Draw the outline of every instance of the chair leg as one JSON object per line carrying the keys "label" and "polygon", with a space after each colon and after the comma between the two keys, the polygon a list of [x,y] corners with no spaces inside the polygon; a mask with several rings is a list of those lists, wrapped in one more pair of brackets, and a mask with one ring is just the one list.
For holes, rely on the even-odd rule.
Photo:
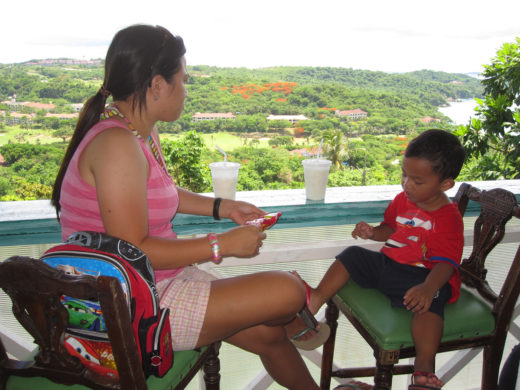
{"label": "chair leg", "polygon": [[501,349],[500,346],[495,344],[484,346],[483,355],[482,380],[481,387],[482,389],[491,390],[496,390],[498,386],[499,370],[503,352],[503,345]]}
{"label": "chair leg", "polygon": [[220,390],[220,365],[219,356],[220,342],[212,344],[210,347],[210,351],[206,360],[203,366],[204,378],[206,390]]}
{"label": "chair leg", "polygon": [[336,333],[338,324],[339,310],[331,299],[327,304],[326,313],[325,311],[326,322],[330,328],[330,336],[323,346],[322,361],[320,385],[322,390],[329,390],[330,388],[332,369],[334,352]]}
{"label": "chair leg", "polygon": [[0,390],[4,390],[6,388],[6,384],[8,375],[2,367],[7,364],[8,360],[8,356],[5,348],[3,344],[1,338],[0,341]]}
{"label": "chair leg", "polygon": [[374,377],[374,390],[390,390],[392,386],[392,375],[393,375],[392,371],[394,364],[381,364],[379,360],[378,360],[376,355],[376,371]]}

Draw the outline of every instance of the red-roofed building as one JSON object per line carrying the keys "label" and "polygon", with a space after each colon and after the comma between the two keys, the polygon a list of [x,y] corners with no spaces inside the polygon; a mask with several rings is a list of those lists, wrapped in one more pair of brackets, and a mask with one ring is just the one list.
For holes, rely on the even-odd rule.
{"label": "red-roofed building", "polygon": [[40,110],[41,109],[49,111],[50,110],[55,108],[56,106],[53,104],[49,104],[34,102],[27,102],[26,101],[25,106],[36,109]]}
{"label": "red-roofed building", "polygon": [[435,118],[428,116],[424,117],[419,119],[420,122],[428,124],[426,123],[436,122],[440,122],[440,119]]}
{"label": "red-roofed building", "polygon": [[79,113],[63,113],[59,114],[51,113],[46,113],[45,117],[48,118],[54,117],[60,119],[75,119],[79,117]]}
{"label": "red-roofed building", "polygon": [[308,148],[296,149],[290,151],[290,154],[295,155],[306,158],[312,157],[316,157],[319,151],[319,147],[316,146],[309,149]]}
{"label": "red-roofed building", "polygon": [[29,114],[14,112],[10,112],[8,116],[4,111],[0,111],[0,114],[3,118],[4,123],[7,125],[17,125],[23,123],[31,123],[32,121],[33,116]]}
{"label": "red-roofed building", "polygon": [[27,107],[39,110],[42,109],[48,111],[55,108],[56,107],[55,105],[50,103],[48,104],[44,103],[32,102],[17,102],[15,97],[8,101],[3,101],[2,103],[7,105],[11,110],[16,111],[21,107]]}
{"label": "red-roofed building", "polygon": [[346,117],[350,120],[362,119],[366,119],[368,115],[368,113],[358,108],[357,109],[351,110],[336,110],[335,113],[338,116],[342,117]]}

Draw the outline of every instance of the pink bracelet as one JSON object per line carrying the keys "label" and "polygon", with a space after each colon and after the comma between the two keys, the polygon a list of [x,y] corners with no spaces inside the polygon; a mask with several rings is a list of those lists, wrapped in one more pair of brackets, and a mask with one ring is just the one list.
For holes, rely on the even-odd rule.
{"label": "pink bracelet", "polygon": [[220,249],[217,237],[215,233],[206,234],[210,244],[212,253],[211,260],[212,262],[216,264],[220,264],[222,260],[222,255],[221,257]]}

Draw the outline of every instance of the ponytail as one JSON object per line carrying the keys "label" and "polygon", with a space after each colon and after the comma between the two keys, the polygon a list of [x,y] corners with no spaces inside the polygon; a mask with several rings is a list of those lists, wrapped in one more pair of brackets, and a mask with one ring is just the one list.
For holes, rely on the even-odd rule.
{"label": "ponytail", "polygon": [[64,177],[70,162],[76,150],[90,128],[99,122],[101,114],[105,108],[106,100],[109,94],[103,86],[99,91],[86,102],[81,112],[73,134],[63,159],[54,184],[51,199],[51,203],[56,210],[57,217],[59,221],[59,214],[61,209],[60,202],[61,189]]}
{"label": "ponytail", "polygon": [[162,26],[134,25],[119,31],[114,37],[109,47],[105,61],[105,68],[104,83],[97,93],[86,102],[82,110],[72,137],[59,170],[53,189],[51,200],[51,204],[55,207],[58,219],[60,214],[60,201],[61,189],[66,171],[75,152],[88,131],[100,120],[100,116],[104,110],[107,99],[111,94],[113,101],[124,101],[129,99],[141,109],[146,108],[146,94],[152,79],[156,75],[160,75],[169,82],[181,66],[181,59],[186,51],[182,38],[173,35]]}

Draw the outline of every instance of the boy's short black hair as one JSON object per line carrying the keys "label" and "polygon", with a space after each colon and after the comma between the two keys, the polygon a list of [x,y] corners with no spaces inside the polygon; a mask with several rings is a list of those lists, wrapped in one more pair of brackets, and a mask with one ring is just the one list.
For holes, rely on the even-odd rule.
{"label": "boy's short black hair", "polygon": [[406,149],[404,156],[422,158],[428,160],[432,165],[434,172],[438,174],[441,181],[450,178],[455,179],[459,174],[465,159],[465,151],[458,138],[454,135],[444,130],[435,129],[431,129],[422,133],[411,141]]}

